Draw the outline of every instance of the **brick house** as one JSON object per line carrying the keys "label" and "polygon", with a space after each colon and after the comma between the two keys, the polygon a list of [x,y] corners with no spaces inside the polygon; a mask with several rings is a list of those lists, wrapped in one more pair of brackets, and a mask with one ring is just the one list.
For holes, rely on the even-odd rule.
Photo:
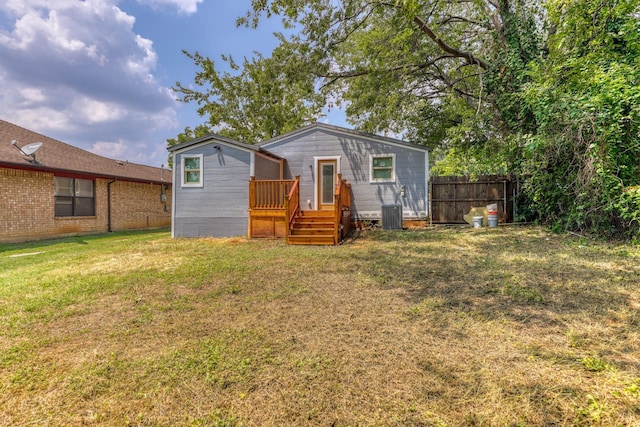
{"label": "brick house", "polygon": [[[106,158],[31,131],[0,119],[0,242],[26,241],[70,235],[171,226],[171,170],[147,166]],[[29,155],[29,144],[42,143],[35,153]],[[22,147],[27,154],[22,153],[17,147]]]}

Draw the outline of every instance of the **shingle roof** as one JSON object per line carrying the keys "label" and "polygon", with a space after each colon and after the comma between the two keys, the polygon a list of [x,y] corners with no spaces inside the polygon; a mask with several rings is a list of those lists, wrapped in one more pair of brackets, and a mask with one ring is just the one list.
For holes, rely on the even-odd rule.
{"label": "shingle roof", "polygon": [[[138,182],[171,183],[171,174],[170,170],[111,159],[100,156],[2,120],[0,120],[0,166],[50,172],[62,172],[79,174],[105,178],[119,179]],[[42,145],[35,154],[37,163],[32,162],[30,156],[25,156],[11,144],[13,140],[18,140],[18,146],[23,147],[34,142],[42,142]]]}

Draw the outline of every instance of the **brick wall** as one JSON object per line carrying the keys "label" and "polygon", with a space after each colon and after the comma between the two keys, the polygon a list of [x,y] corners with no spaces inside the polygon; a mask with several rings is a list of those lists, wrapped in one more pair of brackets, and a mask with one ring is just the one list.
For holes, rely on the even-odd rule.
{"label": "brick wall", "polygon": [[117,181],[111,185],[112,217],[112,231],[117,231],[131,229],[162,227],[168,227],[171,223],[171,190],[165,187],[166,201],[161,201],[162,186],[158,184],[138,183],[122,181]]}
{"label": "brick wall", "polygon": [[55,228],[54,221],[54,186],[53,175],[49,173],[26,171],[0,168],[0,241],[7,241],[30,240],[53,235]]}
{"label": "brick wall", "polygon": [[[0,242],[9,242],[24,241],[87,233],[108,232],[108,204],[107,189],[109,180],[95,179],[96,207],[96,215],[91,217],[66,217],[56,218],[54,212],[54,175],[50,173],[0,168]],[[171,190],[166,190],[166,204],[160,200],[161,186],[157,184],[144,184],[121,181],[116,181],[111,185],[112,195],[112,231],[120,230],[169,226],[171,218]]]}

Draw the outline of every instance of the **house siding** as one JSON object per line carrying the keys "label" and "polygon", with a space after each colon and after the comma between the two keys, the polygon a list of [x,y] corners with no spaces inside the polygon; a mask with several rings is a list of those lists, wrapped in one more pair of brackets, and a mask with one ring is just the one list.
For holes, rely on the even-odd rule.
{"label": "house siding", "polygon": [[223,237],[246,236],[248,231],[248,218],[211,217],[206,218],[200,217],[183,217],[176,221],[174,232],[174,237]]}
{"label": "house siding", "polygon": [[[248,191],[252,152],[212,140],[212,143],[202,144],[174,153],[174,190],[175,206],[173,230],[174,237],[193,237],[197,236],[226,237],[248,234]],[[182,156],[203,154],[202,167],[203,187],[182,187]],[[216,150],[213,145],[219,145],[221,150]]]}
{"label": "house siding", "polygon": [[[297,175],[301,175],[300,190],[300,197],[303,208],[309,208],[307,201],[314,205],[316,179],[315,174],[315,158],[339,158],[339,171],[346,180],[351,183],[353,217],[357,219],[381,219],[381,205],[390,204],[402,204],[404,218],[423,219],[427,217],[427,190],[426,175],[428,177],[427,152],[394,144],[354,135],[349,135],[324,129],[310,129],[309,131],[286,138],[264,146],[269,151],[286,159],[283,178],[290,179]],[[371,154],[378,155],[394,154],[396,164],[396,177],[395,182],[370,183],[370,158]],[[401,197],[402,186],[406,187],[406,197]]]}
{"label": "house siding", "polygon": [[255,156],[255,178],[259,180],[265,180],[280,179],[281,171],[281,162],[275,159],[267,157],[263,155],[256,153]]}
{"label": "house siding", "polygon": [[[83,217],[55,217],[54,173],[4,168],[0,168],[0,186],[3,190],[0,194],[0,242],[16,242],[91,233],[105,232],[109,229],[108,206],[108,179],[95,179],[95,216]],[[112,231],[169,226],[171,221],[170,212],[170,197],[167,198],[167,210],[160,201],[161,184],[143,184],[120,181],[113,184],[111,188],[112,216]]]}

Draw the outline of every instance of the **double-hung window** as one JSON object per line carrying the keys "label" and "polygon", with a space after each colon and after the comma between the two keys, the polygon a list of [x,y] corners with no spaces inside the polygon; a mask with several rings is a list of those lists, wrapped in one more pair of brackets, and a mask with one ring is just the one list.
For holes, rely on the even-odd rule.
{"label": "double-hung window", "polygon": [[370,158],[370,182],[395,182],[395,154],[387,154],[385,155],[372,155]]}
{"label": "double-hung window", "polygon": [[182,187],[203,187],[203,183],[202,164],[203,156],[201,155],[183,155],[181,164],[182,168]]}
{"label": "double-hung window", "polygon": [[82,216],[95,216],[95,200],[94,181],[91,180],[54,176],[55,189],[55,217]]}

